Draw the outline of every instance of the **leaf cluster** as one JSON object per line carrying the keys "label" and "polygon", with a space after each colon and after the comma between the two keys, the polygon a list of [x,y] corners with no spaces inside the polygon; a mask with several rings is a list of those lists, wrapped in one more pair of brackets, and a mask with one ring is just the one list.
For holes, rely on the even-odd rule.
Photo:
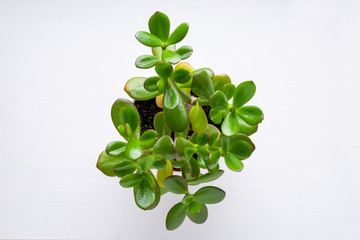
{"label": "leaf cluster", "polygon": [[[244,105],[255,95],[256,87],[252,81],[247,81],[235,86],[227,74],[217,75],[209,68],[195,69],[185,62],[179,62],[192,56],[193,49],[185,44],[176,50],[176,44],[180,43],[188,33],[189,25],[183,22],[170,34],[170,19],[163,13],[157,12],[149,19],[149,32],[139,31],[135,36],[140,43],[151,48],[153,54],[139,56],[135,62],[136,67],[144,69],[154,68],[157,75],[148,77],[134,77],[125,84],[125,90],[134,100],[143,101],[156,98],[156,102],[164,110],[154,115],[154,128],[141,132],[141,109],[137,109],[131,101],[124,99],[117,99],[111,108],[111,115],[114,126],[125,141],[114,141],[109,143],[99,157],[97,167],[106,175],[120,178],[120,185],[125,188],[133,188],[135,202],[140,209],[149,210],[156,207],[162,195],[168,192],[183,195],[182,200],[171,208],[166,218],[166,226],[169,231],[179,227],[187,216],[193,222],[198,224],[206,222],[208,211],[206,204],[220,203],[225,198],[225,191],[213,186],[202,187],[192,194],[188,187],[214,181],[223,175],[224,171],[219,168],[222,157],[229,170],[240,171],[244,168],[243,161],[251,156],[256,147],[249,136],[257,131],[259,123],[263,120],[263,113],[259,107]],[[211,107],[210,113],[206,113],[203,107]],[[175,169],[180,174],[174,174]]]}

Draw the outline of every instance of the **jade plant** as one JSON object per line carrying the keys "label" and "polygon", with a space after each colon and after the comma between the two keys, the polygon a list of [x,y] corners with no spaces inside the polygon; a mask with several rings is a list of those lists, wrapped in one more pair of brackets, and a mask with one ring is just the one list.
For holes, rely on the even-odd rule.
{"label": "jade plant", "polygon": [[219,162],[224,161],[229,170],[239,172],[244,168],[243,160],[248,159],[256,148],[249,136],[257,131],[258,125],[263,119],[263,113],[260,108],[246,104],[255,95],[256,87],[252,81],[247,81],[235,86],[227,74],[217,75],[209,68],[194,69],[190,64],[182,61],[190,57],[194,50],[187,45],[176,48],[176,44],[180,43],[187,34],[189,27],[188,23],[181,23],[171,34],[169,17],[158,11],[148,21],[149,31],[138,31],[135,36],[138,41],[152,50],[152,55],[143,55],[137,58],[135,64],[137,68],[146,69],[155,68],[156,75],[148,77],[135,77],[127,81],[124,89],[134,101],[123,99],[116,100],[111,109],[111,115],[114,126],[125,141],[114,141],[109,143],[99,157],[97,166],[105,175],[120,178],[120,185],[124,188],[132,188],[136,205],[143,210],[151,210],[157,206],[162,195],[168,192],[180,195],[179,202],[170,209],[166,218],[166,229],[171,230],[178,228],[187,216],[193,222],[199,224],[206,222],[208,214],[207,204],[217,204],[225,198],[225,192],[216,186],[206,186],[192,192],[188,187],[214,181],[223,175],[224,171],[220,169]]}

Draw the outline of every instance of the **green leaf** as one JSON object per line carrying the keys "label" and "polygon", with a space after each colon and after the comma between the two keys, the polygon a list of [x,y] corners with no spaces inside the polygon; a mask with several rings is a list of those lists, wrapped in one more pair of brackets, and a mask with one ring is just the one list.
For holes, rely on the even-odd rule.
{"label": "green leaf", "polygon": [[189,121],[186,127],[183,131],[179,132],[177,132],[175,131],[174,133],[177,138],[187,138],[190,128],[190,123]]}
{"label": "green leaf", "polygon": [[144,31],[140,31],[136,33],[135,36],[138,41],[144,45],[150,47],[163,47],[164,45],[164,43],[156,36],[150,33]]}
{"label": "green leaf", "polygon": [[226,74],[221,74],[223,75],[215,75],[212,80],[214,88],[214,91],[221,90],[222,90],[224,85],[230,83],[231,83],[231,81],[230,77]]}
{"label": "green leaf", "polygon": [[106,148],[106,153],[111,156],[120,156],[125,152],[126,144],[125,142],[119,141],[113,141],[109,143]]}
{"label": "green leaf", "polygon": [[249,143],[244,141],[238,141],[231,144],[229,149],[228,150],[229,153],[242,160],[248,158],[252,154],[253,150],[253,149]]}
{"label": "green leaf", "polygon": [[153,167],[156,169],[161,170],[159,169],[164,169],[166,166],[166,160],[163,156],[159,155],[154,155],[155,159],[154,164],[153,162]]}
{"label": "green leaf", "polygon": [[167,125],[165,121],[164,114],[163,112],[159,112],[155,115],[154,120],[154,126],[155,130],[159,135],[159,137],[161,137],[165,135],[170,135],[172,131]]}
{"label": "green leaf", "polygon": [[243,164],[240,160],[230,153],[226,153],[225,156],[225,163],[230,170],[239,172],[243,169],[244,165]]}
{"label": "green leaf", "polygon": [[164,93],[164,92],[168,85],[168,81],[166,79],[162,78],[161,77],[157,83],[157,89],[160,93]]}
{"label": "green leaf", "polygon": [[180,68],[175,71],[174,72],[171,78],[176,82],[182,84],[188,82],[190,80],[191,76],[190,72],[186,69],[184,68]]}
{"label": "green leaf", "polygon": [[170,50],[164,50],[162,53],[162,61],[166,62],[170,62],[171,64],[175,64],[179,62],[181,60],[181,56],[175,52],[174,52]]}
{"label": "green leaf", "polygon": [[230,137],[230,144],[234,143],[238,141],[243,141],[247,142],[255,151],[255,146],[254,144],[249,137],[244,134],[240,133],[238,133]]}
{"label": "green leaf", "polygon": [[202,204],[199,202],[195,200],[191,201],[188,205],[188,214],[192,215],[197,213],[200,212]]}
{"label": "green leaf", "polygon": [[175,44],[183,40],[187,33],[189,28],[189,25],[187,23],[183,23],[179,25],[170,36],[167,41],[166,44],[169,45]]}
{"label": "green leaf", "polygon": [[155,196],[155,201],[153,203],[147,210],[149,210],[153,209],[159,204],[161,195],[161,190],[159,185],[158,182],[157,182],[155,177],[151,171],[148,171],[150,172],[146,175],[151,179],[151,181],[156,184],[154,184],[155,190],[154,188]]}
{"label": "green leaf", "polygon": [[200,168],[206,169],[207,167],[207,161],[206,163],[207,159],[206,158],[206,162],[205,159],[203,159],[199,154],[197,157],[197,162]]}
{"label": "green leaf", "polygon": [[258,125],[252,125],[254,126],[249,125],[239,116],[237,116],[237,118],[239,126],[239,133],[242,133],[248,136],[252,135],[254,133],[258,130]]}
{"label": "green leaf", "polygon": [[140,101],[152,99],[161,94],[159,91],[151,92],[147,91],[144,87],[144,83],[146,79],[147,78],[141,77],[134,77],[136,78],[131,78],[126,84],[124,89],[128,94],[130,97],[136,100],[140,100]]}
{"label": "green leaf", "polygon": [[215,173],[210,173],[210,172],[200,176],[197,178],[192,180],[188,180],[188,185],[196,185],[204,183],[213,181],[217,179],[222,176],[224,172],[223,170],[220,170]]}
{"label": "green leaf", "polygon": [[164,187],[164,181],[167,177],[172,175],[173,174],[173,170],[172,165],[170,160],[166,160],[166,167],[157,171],[157,181],[161,187]]}
{"label": "green leaf", "polygon": [[186,45],[184,46],[183,46],[176,50],[176,54],[177,52],[181,57],[182,60],[184,60],[188,58],[192,55],[193,51],[192,47]]}
{"label": "green leaf", "polygon": [[198,147],[197,152],[201,157],[202,158],[207,162],[208,162],[209,156],[210,155],[209,150],[207,146],[203,146],[199,148]]}
{"label": "green leaf", "polygon": [[184,155],[186,160],[190,160],[192,156],[196,153],[197,149],[192,147],[187,147],[185,150]]}
{"label": "green leaf", "polygon": [[236,88],[233,100],[233,107],[236,108],[243,106],[246,103],[253,97],[256,91],[256,87],[253,81],[247,81],[242,83]]}
{"label": "green leaf", "polygon": [[151,148],[156,142],[158,138],[158,133],[155,131],[151,129],[147,130],[140,136],[139,143],[142,147],[147,148]]}
{"label": "green leaf", "polygon": [[182,131],[187,127],[188,123],[188,116],[186,108],[184,103],[182,99],[180,99],[179,103],[174,109],[170,109],[164,106],[164,112],[165,120],[168,126],[173,130],[177,132],[181,132]]}
{"label": "green leaf", "polygon": [[230,146],[230,142],[231,138],[223,134],[221,134],[220,137],[220,145],[224,152],[227,152]]}
{"label": "green leaf", "polygon": [[120,121],[122,125],[124,125],[129,124],[129,125],[131,128],[131,132],[135,132],[137,127],[139,127],[140,119],[139,113],[138,113],[137,109],[133,107],[128,105],[124,105],[124,106],[120,108],[119,115]]}
{"label": "green leaf", "polygon": [[166,178],[164,182],[165,188],[169,190],[171,192],[177,194],[183,194],[187,193],[188,189],[188,187],[187,182],[185,178],[178,176],[174,175]]}
{"label": "green leaf", "polygon": [[115,157],[108,155],[104,150],[99,156],[97,163],[97,168],[106,175],[109,176],[116,176],[116,174],[114,172],[114,167],[121,162],[125,160],[127,160],[123,157]]}
{"label": "green leaf", "polygon": [[192,157],[191,157],[189,161],[184,161],[184,169],[191,177],[196,178],[198,177],[200,173],[200,169],[196,159]]}
{"label": "green leaf", "polygon": [[178,105],[180,101],[180,97],[178,92],[175,87],[171,84],[169,88],[166,89],[164,94],[163,103],[164,108],[166,108],[170,110],[172,110]]}
{"label": "green leaf", "polygon": [[206,100],[209,100],[214,92],[213,84],[209,75],[209,74],[204,70],[196,72],[193,76],[193,79],[191,88],[193,93],[198,96]]}
{"label": "green leaf", "polygon": [[215,78],[214,77],[214,72],[209,68],[199,68],[201,69],[197,69],[191,72],[192,76],[197,73],[204,71],[206,71],[210,78],[211,79]]}
{"label": "green leaf", "polygon": [[239,132],[239,126],[237,118],[234,112],[230,112],[224,120],[221,126],[221,129],[224,135],[229,136],[233,135]]}
{"label": "green leaf", "polygon": [[161,78],[157,76],[153,76],[153,77],[146,78],[145,82],[144,83],[144,87],[147,91],[152,92],[154,92],[158,90],[157,85],[157,84],[160,79]]}
{"label": "green leaf", "polygon": [[153,154],[157,154],[162,156],[167,159],[170,160],[174,159],[173,148],[173,142],[170,136],[165,135],[158,139],[153,148]]}
{"label": "green leaf", "polygon": [[256,125],[263,121],[264,116],[262,110],[259,108],[255,106],[244,106],[236,109],[236,114],[242,118],[247,124],[252,125]]}
{"label": "green leaf", "polygon": [[229,106],[228,100],[223,92],[218,90],[218,91],[214,92],[216,93],[211,97],[210,105],[212,109],[221,110],[228,110]]}
{"label": "green leaf", "polygon": [[118,127],[123,123],[120,120],[119,112],[121,107],[125,106],[123,105],[127,105],[131,106],[135,108],[135,106],[133,103],[126,99],[120,99],[122,98],[118,99],[117,99],[112,106],[111,111],[111,117],[114,125],[117,131],[119,131]]}
{"label": "green leaf", "polygon": [[206,145],[208,143],[209,139],[209,135],[206,133],[199,133],[201,134],[197,134],[196,139],[196,143],[200,146]]}
{"label": "green leaf", "polygon": [[166,219],[166,226],[167,230],[174,230],[180,226],[183,222],[186,216],[187,209],[187,205],[185,203],[179,202],[172,207],[168,213]]}
{"label": "green leaf", "polygon": [[154,66],[158,63],[161,62],[159,58],[155,56],[149,55],[142,55],[137,58],[135,62],[135,65],[137,68],[146,69],[150,68]]}
{"label": "green leaf", "polygon": [[162,42],[166,42],[169,36],[170,26],[170,22],[168,16],[163,13],[157,11],[150,19],[149,22],[149,29],[151,33],[159,38]]}
{"label": "green leaf", "polygon": [[211,169],[215,169],[218,164],[220,157],[220,151],[215,151],[211,153],[210,154],[208,162],[208,168]]}
{"label": "green leaf", "polygon": [[195,199],[202,203],[209,204],[215,204],[221,202],[225,197],[225,192],[219,188],[211,186],[207,186],[200,189],[194,194]]}
{"label": "green leaf", "polygon": [[170,63],[166,62],[160,62],[162,63],[158,63],[155,67],[155,70],[158,75],[163,78],[166,79],[170,77],[173,71],[173,67]]}
{"label": "green leaf", "polygon": [[228,83],[224,85],[222,89],[222,91],[225,95],[228,101],[229,100],[234,96],[234,95],[236,88],[234,84]]}
{"label": "green leaf", "polygon": [[155,190],[148,178],[142,178],[137,186],[134,187],[134,193],[135,201],[138,207],[144,210],[148,209],[154,203],[155,199]]}
{"label": "green leaf", "polygon": [[184,159],[185,148],[186,149],[188,147],[195,147],[195,145],[186,139],[182,137],[177,137],[175,140],[175,144],[174,142],[175,148],[174,146],[175,159],[179,161]]}
{"label": "green leaf", "polygon": [[[220,136],[220,134],[218,133],[212,133],[210,136],[208,145],[211,146],[215,145],[218,140],[219,140]],[[217,144],[218,146],[218,143]]]}
{"label": "green leaf", "polygon": [[209,115],[210,118],[212,122],[216,124],[220,124],[222,120],[223,111],[214,109],[211,109]]}
{"label": "green leaf", "polygon": [[119,182],[122,187],[126,188],[130,188],[135,186],[138,185],[138,184],[142,178],[142,175],[140,174],[132,173],[123,177]]}
{"label": "green leaf", "polygon": [[128,143],[125,150],[125,156],[130,159],[135,160],[139,158],[142,154],[142,148],[138,142],[134,139],[130,139]]}
{"label": "green leaf", "polygon": [[190,110],[189,115],[189,117],[191,125],[192,130],[197,133],[200,133],[205,131],[207,127],[208,122],[207,121],[207,117],[202,107],[200,107],[198,103]]}
{"label": "green leaf", "polygon": [[119,177],[123,177],[134,172],[138,167],[137,163],[133,161],[129,160],[123,160],[123,161],[117,164],[114,168],[114,173]]}
{"label": "green leaf", "polygon": [[147,154],[142,156],[137,160],[137,164],[138,163],[140,169],[144,172],[145,172],[150,169],[153,164],[155,161],[155,157],[152,155]]}
{"label": "green leaf", "polygon": [[193,222],[197,224],[201,224],[205,222],[206,221],[208,216],[208,212],[207,208],[205,204],[202,204],[201,207],[200,211],[197,213],[192,215],[188,213],[187,215],[189,219]]}

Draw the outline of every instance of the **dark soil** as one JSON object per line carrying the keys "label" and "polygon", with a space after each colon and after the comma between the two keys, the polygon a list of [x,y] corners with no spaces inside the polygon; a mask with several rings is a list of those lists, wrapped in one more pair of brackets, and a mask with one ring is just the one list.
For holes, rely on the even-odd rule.
{"label": "dark soil", "polygon": [[[142,101],[135,101],[134,104],[137,108],[140,115],[141,129],[141,133],[142,133],[149,129],[154,129],[154,125],[153,122],[155,115],[159,112],[163,111],[163,109],[159,108],[156,104],[155,98],[150,100]],[[216,124],[212,122],[209,116],[209,111],[210,113],[211,107],[209,106],[203,106],[204,112],[206,113],[207,117],[209,123],[214,125],[215,126],[219,129],[221,129],[221,124]],[[189,129],[188,138],[193,134],[193,132],[191,128]],[[171,136],[174,140],[174,133],[172,133]]]}

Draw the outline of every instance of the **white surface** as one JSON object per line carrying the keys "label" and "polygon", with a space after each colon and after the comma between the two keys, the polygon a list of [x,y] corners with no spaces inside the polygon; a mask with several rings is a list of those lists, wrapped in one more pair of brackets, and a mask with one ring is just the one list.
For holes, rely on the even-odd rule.
{"label": "white surface", "polygon": [[[247,240],[360,239],[360,211],[359,136],[360,110],[360,60],[359,1],[351,1],[148,1],[2,1],[0,3],[0,196],[0,238],[33,239],[199,239],[240,239]],[[135,69],[134,62],[137,56],[150,52],[133,38],[136,31],[147,30],[147,20],[157,10],[163,11],[170,17],[172,29],[183,21],[190,22],[190,31],[183,43],[194,47],[194,54],[188,61],[195,67],[211,67],[218,74],[227,72],[236,84],[249,79],[255,80],[258,91],[251,104],[258,105],[265,111],[265,119],[257,134],[253,136],[257,149],[241,173],[232,173],[227,170],[225,176],[212,184],[226,190],[227,196],[221,204],[209,206],[209,219],[204,225],[195,225],[188,220],[177,230],[171,233],[165,230],[165,214],[182,196],[165,195],[156,210],[144,212],[135,206],[131,190],[120,188],[117,178],[108,178],[95,168],[97,157],[109,141],[120,139],[112,124],[109,111],[114,100],[120,97],[127,97],[123,89],[126,80],[134,76],[150,76],[153,71]]]}

